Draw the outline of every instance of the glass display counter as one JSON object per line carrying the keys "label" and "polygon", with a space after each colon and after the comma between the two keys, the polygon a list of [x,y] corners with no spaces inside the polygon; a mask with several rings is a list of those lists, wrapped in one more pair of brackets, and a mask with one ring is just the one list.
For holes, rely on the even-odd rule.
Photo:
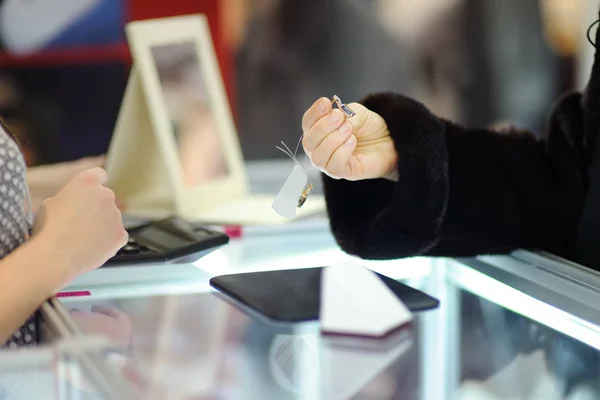
{"label": "glass display counter", "polygon": [[273,269],[313,267],[349,261],[349,257],[341,252],[328,231],[269,236],[245,236],[194,264],[200,272],[197,279],[187,280],[178,279],[122,285],[103,282],[91,287],[88,295],[61,298],[56,306],[70,325],[70,334],[77,337],[99,336],[108,338],[123,351],[103,358],[107,367],[140,398],[181,399],[475,399],[590,399],[600,397],[600,384],[596,378],[600,368],[600,276],[594,272],[544,254],[517,252],[511,255],[465,259],[412,259],[383,262],[364,262],[368,267],[429,293],[441,301],[439,309],[415,314],[412,326],[383,341],[321,337],[316,323],[281,327],[249,316],[211,290],[208,279],[219,274]]}
{"label": "glass display counter", "polygon": [[108,351],[113,347],[105,338],[88,336],[87,337],[69,338],[27,349],[3,350],[0,355],[0,398],[8,400],[42,399],[71,400],[117,400],[125,398],[131,394],[129,388],[114,377],[114,373],[105,365],[104,360]]}
{"label": "glass display counter", "polygon": [[[47,340],[57,343],[92,341],[102,348],[85,351],[85,356],[68,356],[68,362],[57,362],[56,350],[48,345],[26,352],[0,352],[0,377],[14,386],[4,386],[0,398],[245,399],[420,399],[425,400],[462,399],[600,399],[598,379],[600,339],[600,274],[542,253],[517,252],[512,255],[453,260],[420,258],[380,262],[363,262],[369,268],[429,293],[441,301],[438,309],[414,315],[413,325],[382,341],[321,337],[317,323],[281,327],[247,315],[215,293],[208,284],[211,277],[229,273],[326,266],[355,260],[339,250],[323,218],[318,217],[289,227],[242,230],[240,237],[192,264],[102,268],[82,276],[65,289],[64,296],[44,306]],[[254,192],[275,193],[283,182],[279,171],[286,171],[290,163],[261,163],[248,167]],[[60,364],[79,378],[76,385],[64,378]],[[28,393],[14,391],[14,387],[25,389]],[[315,193],[322,192],[317,183]]]}

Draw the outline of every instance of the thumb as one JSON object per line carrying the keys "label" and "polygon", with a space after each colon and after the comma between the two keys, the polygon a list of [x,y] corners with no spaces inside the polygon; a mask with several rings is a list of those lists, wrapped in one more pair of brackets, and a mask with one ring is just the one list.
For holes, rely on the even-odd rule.
{"label": "thumb", "polygon": [[353,127],[353,133],[359,131],[365,124],[371,111],[360,103],[351,103],[346,105],[357,114],[353,117],[346,119],[351,123]]}
{"label": "thumb", "polygon": [[87,157],[80,160],[79,159],[79,163],[81,167],[81,169],[85,170],[86,169],[90,169],[96,167],[104,167],[106,160],[106,156],[104,155],[98,155],[100,156]]}
{"label": "thumb", "polygon": [[92,167],[94,168],[87,169],[82,173],[86,173],[95,177],[101,185],[104,185],[108,179],[107,173],[106,172],[103,168],[99,167]]}

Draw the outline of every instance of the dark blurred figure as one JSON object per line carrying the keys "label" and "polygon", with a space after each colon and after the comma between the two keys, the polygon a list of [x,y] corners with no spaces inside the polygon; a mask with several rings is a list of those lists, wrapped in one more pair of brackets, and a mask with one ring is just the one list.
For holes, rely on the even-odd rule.
{"label": "dark blurred figure", "polygon": [[538,133],[542,130],[548,111],[559,92],[568,88],[568,77],[561,76],[561,58],[551,50],[545,36],[543,12],[539,1],[505,0],[463,0],[435,17],[431,25],[436,29],[426,29],[415,44],[423,73],[423,80],[428,93],[444,94],[442,101],[455,104],[431,104],[432,108],[442,114],[449,106],[453,111],[451,117],[468,126],[478,127],[491,125],[501,121],[507,121],[515,125]]}
{"label": "dark blurred figure", "polygon": [[301,135],[299,125],[304,112],[317,97],[337,94],[344,101],[357,101],[370,92],[385,90],[406,93],[412,93],[413,62],[404,45],[389,34],[378,19],[372,1],[322,0],[304,0],[301,4],[291,0],[274,1],[265,11],[253,16],[247,27],[245,40],[241,45],[237,57],[236,80],[238,89],[239,131],[246,159],[280,158],[286,156],[274,147],[282,140],[291,147],[296,145]]}
{"label": "dark blurred figure", "polygon": [[0,115],[17,135],[28,166],[54,163],[60,161],[60,153],[57,143],[58,139],[57,132],[58,122],[56,117],[57,111],[52,103],[41,98],[27,96],[10,74],[0,73]]}

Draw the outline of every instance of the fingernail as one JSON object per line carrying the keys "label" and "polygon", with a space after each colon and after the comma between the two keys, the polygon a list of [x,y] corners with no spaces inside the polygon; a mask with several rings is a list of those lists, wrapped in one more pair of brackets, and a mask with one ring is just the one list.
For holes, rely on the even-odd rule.
{"label": "fingernail", "polygon": [[328,103],[326,99],[321,99],[319,102],[318,106],[319,110],[321,113],[325,113],[327,108]]}
{"label": "fingernail", "polygon": [[333,110],[330,115],[330,118],[331,122],[336,123],[338,123],[341,119],[340,112],[336,110]]}
{"label": "fingernail", "polygon": [[124,202],[118,199],[115,200],[116,207],[120,210],[125,210],[126,206]]}
{"label": "fingernail", "polygon": [[345,122],[339,129],[339,132],[345,134],[349,132],[352,128],[351,124],[349,122]]}
{"label": "fingernail", "polygon": [[351,135],[345,142],[344,144],[347,146],[353,146],[356,142],[356,137],[353,135]]}

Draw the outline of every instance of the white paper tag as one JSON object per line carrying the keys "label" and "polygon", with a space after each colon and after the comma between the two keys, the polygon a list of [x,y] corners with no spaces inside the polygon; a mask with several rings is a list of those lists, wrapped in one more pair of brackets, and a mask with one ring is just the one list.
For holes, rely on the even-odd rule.
{"label": "white paper tag", "polygon": [[296,164],[272,204],[272,208],[280,215],[286,218],[291,219],[296,216],[298,201],[308,182],[308,177],[304,168],[300,164]]}

